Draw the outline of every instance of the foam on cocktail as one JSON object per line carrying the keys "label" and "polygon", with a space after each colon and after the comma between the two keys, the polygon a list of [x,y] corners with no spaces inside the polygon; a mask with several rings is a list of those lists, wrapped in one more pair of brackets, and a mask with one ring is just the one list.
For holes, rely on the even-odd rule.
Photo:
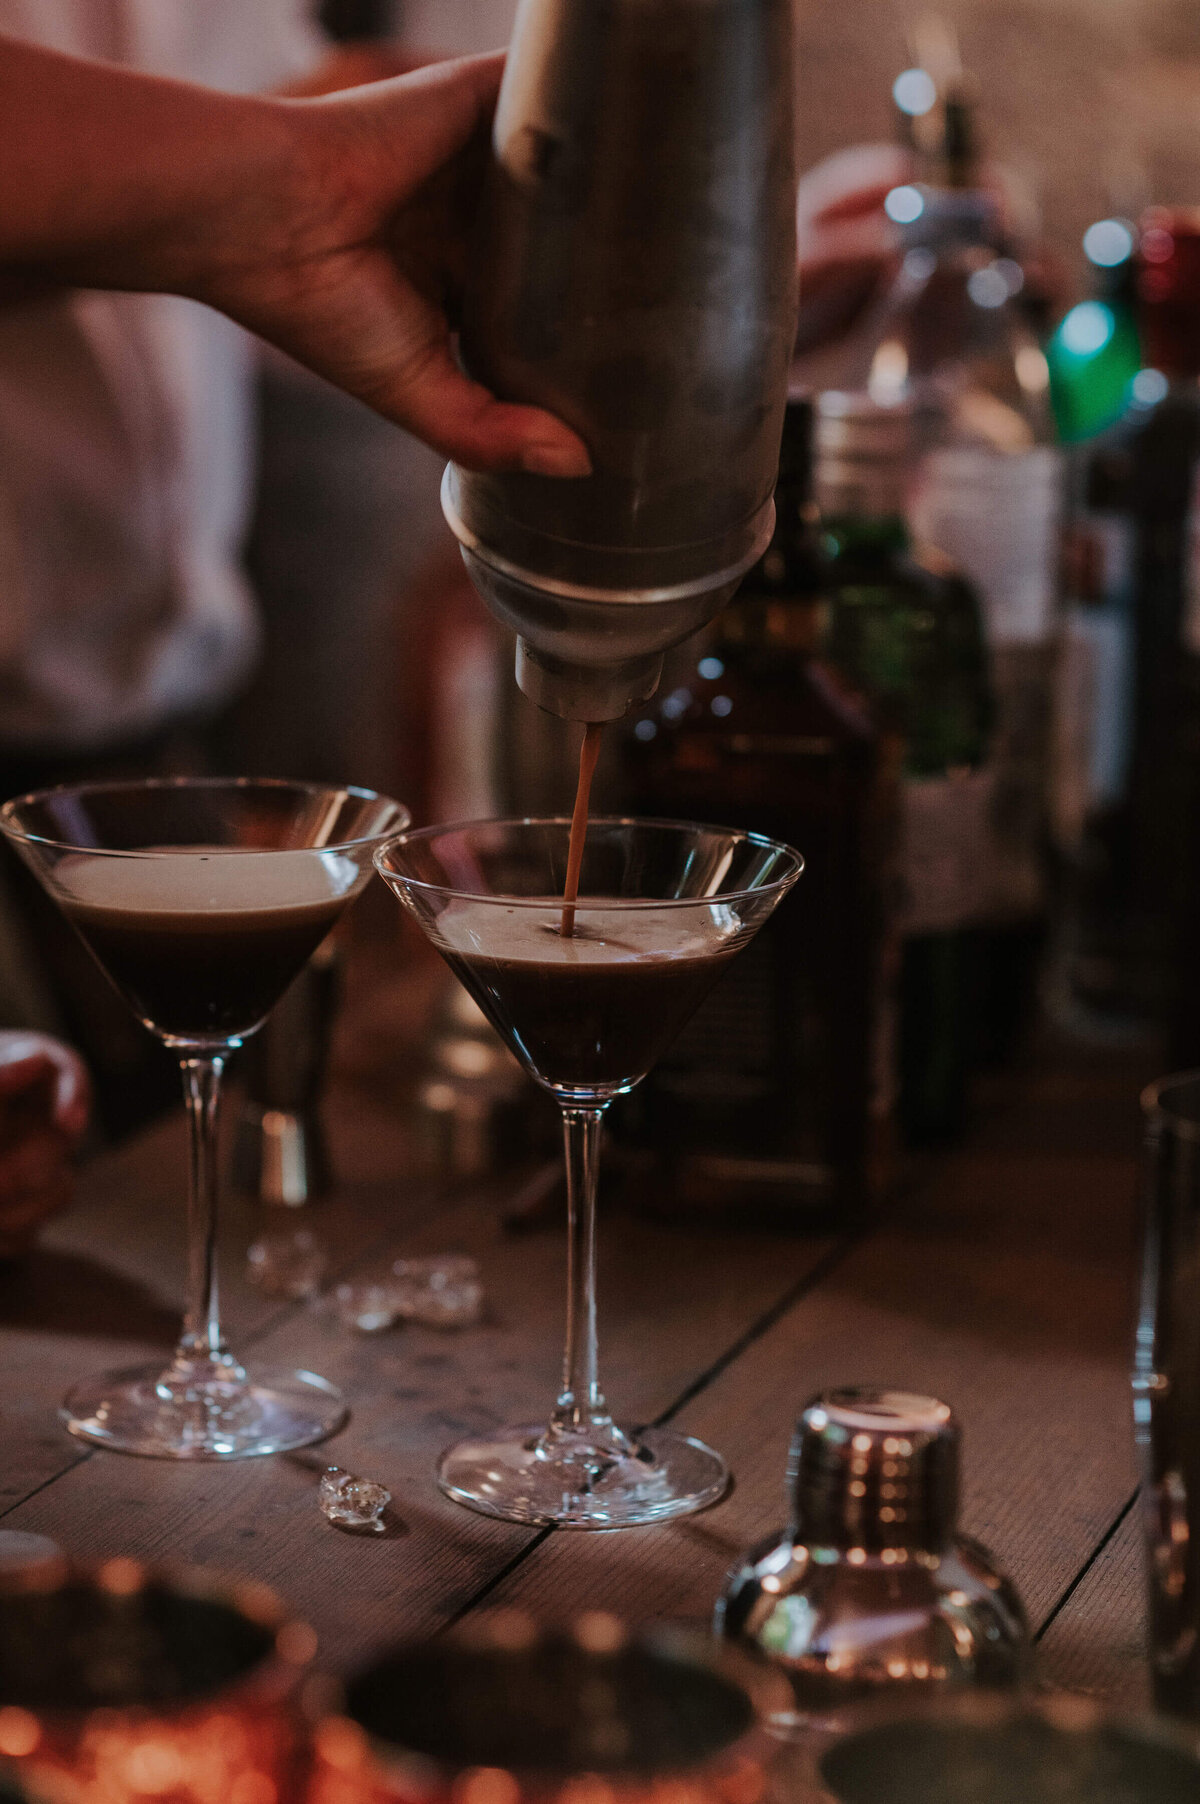
{"label": "foam on cocktail", "polygon": [[247,913],[320,907],[349,895],[363,877],[358,865],[343,854],[302,849],[259,851],[171,847],[151,850],[149,854],[124,856],[73,854],[60,861],[54,871],[55,884],[72,900],[89,907],[145,914]]}
{"label": "foam on cocktail", "polygon": [[713,958],[729,950],[739,928],[733,911],[719,902],[673,907],[626,906],[587,897],[578,905],[573,935],[561,935],[561,902],[557,897],[507,908],[500,904],[455,897],[437,917],[436,934],[447,951],[468,957],[481,957],[507,964],[604,967]]}

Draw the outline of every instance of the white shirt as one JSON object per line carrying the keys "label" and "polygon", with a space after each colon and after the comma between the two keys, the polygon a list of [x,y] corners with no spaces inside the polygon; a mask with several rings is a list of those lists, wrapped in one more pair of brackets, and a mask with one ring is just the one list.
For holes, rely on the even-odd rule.
{"label": "white shirt", "polygon": [[471,54],[501,48],[509,42],[517,0],[403,0],[402,13],[404,37],[413,44],[453,54]]}
{"label": "white shirt", "polygon": [[[0,310],[0,751],[85,751],[146,733],[177,717],[213,706],[232,693],[256,646],[255,609],[238,561],[247,516],[253,440],[250,395],[253,342],[225,317],[182,298],[86,292]],[[0,0],[0,33],[238,92],[267,88],[313,65],[321,51],[308,0]]]}

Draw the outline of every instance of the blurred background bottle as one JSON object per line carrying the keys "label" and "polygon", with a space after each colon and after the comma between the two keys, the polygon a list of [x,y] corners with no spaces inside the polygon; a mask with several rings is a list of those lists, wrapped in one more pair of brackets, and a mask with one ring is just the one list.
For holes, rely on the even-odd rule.
{"label": "blurred background bottle", "polygon": [[1021,301],[1024,273],[1012,253],[997,191],[983,182],[970,82],[957,65],[952,46],[943,46],[937,70],[925,70],[938,95],[919,123],[919,180],[892,190],[885,207],[901,233],[902,259],[894,282],[863,329],[839,386],[863,391],[880,406],[906,406],[913,419],[914,451],[908,509],[917,541],[938,548],[969,580],[981,598],[995,694],[989,870],[991,919],[981,968],[976,1032],[983,1057],[1009,1055],[1033,1004],[1048,899],[1046,857],[1059,523],[1063,471],[1050,404],[1048,363]]}
{"label": "blurred background bottle", "polygon": [[1132,238],[1122,290],[1134,287],[1141,368],[1129,379],[1125,411],[1077,452],[1068,558],[1055,827],[1068,876],[1060,933],[1063,981],[1055,994],[1069,1023],[1092,1035],[1164,1035],[1164,1058],[1175,1068],[1200,1060],[1200,966],[1194,926],[1200,904],[1200,856],[1191,827],[1200,803],[1200,517],[1196,476],[1200,458],[1200,212],[1155,207],[1146,213]]}
{"label": "blurred background bottle", "polygon": [[1139,415],[1142,356],[1136,301],[1136,227],[1121,217],[1094,221],[1082,238],[1093,292],[1067,312],[1048,343],[1052,401],[1067,456],[1059,646],[1056,679],[1051,826],[1057,878],[1055,940],[1048,989],[1057,1022],[1091,1040],[1122,1040],[1138,1034],[1145,984],[1132,978],[1128,953],[1130,906],[1129,782],[1133,738],[1134,576],[1129,423]]}
{"label": "blurred background bottle", "polygon": [[641,814],[730,821],[782,837],[802,848],[807,862],[804,879],[625,1106],[624,1135],[661,1156],[652,1191],[661,1206],[721,1215],[735,1196],[738,1216],[801,1226],[861,1214],[886,1185],[892,1097],[887,998],[896,963],[889,947],[889,891],[897,829],[899,741],[881,730],[867,706],[820,653],[828,603],[819,529],[813,502],[810,403],[799,397],[789,402],[782,445],[775,540],[736,598],[654,701],[625,731],[620,785],[623,805]]}
{"label": "blurred background bottle", "polygon": [[1135,383],[1140,408],[1131,416],[1128,446],[1133,544],[1135,638],[1130,860],[1136,949],[1144,955],[1154,977],[1155,1012],[1166,1028],[1168,1062],[1174,1069],[1200,1060],[1200,955],[1195,928],[1200,904],[1200,856],[1195,829],[1200,794],[1200,210],[1157,208],[1141,221],[1138,280],[1139,316],[1147,368]]}
{"label": "blurred background bottle", "polygon": [[826,557],[828,609],[827,656],[868,698],[885,732],[904,747],[899,919],[903,940],[898,997],[898,1113],[907,1143],[923,1146],[952,1138],[964,1124],[979,997],[979,935],[993,905],[992,876],[988,854],[995,773],[986,767],[993,711],[987,652],[977,594],[938,554],[914,554],[905,515],[905,488],[911,448],[911,421],[905,409],[880,409],[866,397],[827,393],[819,400],[817,488]]}

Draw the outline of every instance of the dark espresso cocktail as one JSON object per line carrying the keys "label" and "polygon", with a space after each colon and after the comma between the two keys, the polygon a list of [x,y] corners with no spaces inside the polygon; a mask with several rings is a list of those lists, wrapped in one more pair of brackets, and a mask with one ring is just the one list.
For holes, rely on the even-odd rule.
{"label": "dark espresso cocktail", "polygon": [[334,853],[276,851],[265,854],[188,847],[185,852],[168,849],[150,857],[89,859],[85,853],[62,861],[56,873],[59,899],[65,913],[139,1016],[163,1036],[181,1040],[227,1039],[251,1031],[264,1017],[340,915],[358,874],[353,862]]}
{"label": "dark espresso cocktail", "polygon": [[457,897],[437,918],[437,942],[448,963],[503,1036],[542,1082],[554,1088],[616,1090],[642,1078],[674,1037],[740,944],[738,924],[719,903],[697,911],[630,909],[589,897],[569,938],[561,933],[561,902],[547,897],[545,905],[504,907]]}

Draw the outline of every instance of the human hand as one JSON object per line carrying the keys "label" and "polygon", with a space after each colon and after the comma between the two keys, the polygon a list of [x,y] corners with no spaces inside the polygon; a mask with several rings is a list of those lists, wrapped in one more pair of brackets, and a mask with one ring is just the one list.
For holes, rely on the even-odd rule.
{"label": "human hand", "polygon": [[798,248],[800,267],[800,301],[796,350],[800,355],[840,336],[850,328],[894,268],[898,252],[897,232],[883,209],[886,196],[895,187],[913,179],[913,158],[897,145],[875,144],[852,147],[823,159],[802,177],[798,189]]}
{"label": "human hand", "polygon": [[68,1204],[73,1187],[72,1156],[87,1126],[91,1088],[82,1062],[68,1047],[44,1034],[0,1031],[0,1258],[13,1258],[29,1249],[41,1224]]}
{"label": "human hand", "polygon": [[502,403],[458,369],[451,334],[461,300],[470,236],[487,159],[490,125],[504,63],[499,55],[428,67],[404,77],[316,100],[271,102],[290,134],[290,155],[276,164],[271,204],[225,208],[192,291],[460,463],[472,469],[517,468],[560,477],[585,475],[591,469],[585,445],[567,426],[540,409]]}

